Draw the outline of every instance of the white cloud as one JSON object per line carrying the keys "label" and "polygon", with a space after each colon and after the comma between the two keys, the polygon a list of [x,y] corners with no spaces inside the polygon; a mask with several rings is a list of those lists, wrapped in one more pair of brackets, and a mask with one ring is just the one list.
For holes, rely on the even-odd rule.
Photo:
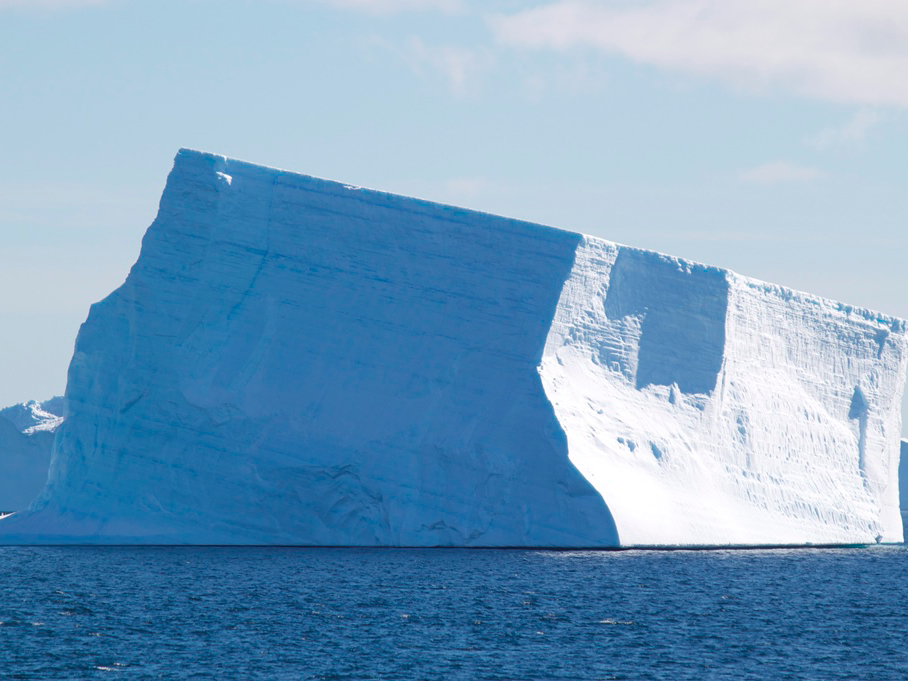
{"label": "white cloud", "polygon": [[623,0],[560,0],[527,10],[488,18],[499,42],[518,47],[566,50],[575,47],[593,48],[666,69],[713,78],[743,89],[762,90],[776,87],[802,95],[833,101],[879,106],[908,106],[908,3],[904,0],[646,0],[631,3]]}
{"label": "white cloud", "polygon": [[766,163],[741,173],[739,178],[745,182],[759,184],[772,184],[798,182],[806,182],[820,177],[823,173],[817,169],[798,165],[784,160]]}
{"label": "white cloud", "polygon": [[525,93],[531,101],[539,101],[549,96],[569,95],[568,96],[587,94],[601,90],[608,80],[607,70],[596,60],[591,60],[585,55],[576,55],[575,58],[564,60],[549,60],[543,64],[518,60],[513,64],[517,79],[523,86]]}
{"label": "white cloud", "polygon": [[494,57],[486,50],[444,45],[440,46],[427,45],[417,37],[412,37],[404,57],[415,72],[422,75],[437,74],[443,79],[454,93],[460,95],[467,93],[482,72],[494,65]]}
{"label": "white cloud", "polygon": [[866,109],[861,109],[845,125],[838,127],[832,127],[824,129],[807,139],[808,144],[820,149],[824,149],[844,144],[858,144],[865,140],[869,131],[876,126],[883,120],[883,116],[877,111]]}
{"label": "white cloud", "polygon": [[462,0],[324,0],[330,4],[341,8],[359,10],[375,14],[386,14],[414,10],[436,10],[449,13],[460,12],[463,8]]}

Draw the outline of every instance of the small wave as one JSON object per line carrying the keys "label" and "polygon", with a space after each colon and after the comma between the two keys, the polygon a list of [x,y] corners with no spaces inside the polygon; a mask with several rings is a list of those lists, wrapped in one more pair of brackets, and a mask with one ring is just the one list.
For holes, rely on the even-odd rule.
{"label": "small wave", "polygon": [[101,665],[97,665],[93,668],[100,671],[113,672],[123,671],[126,665],[122,663],[114,663],[110,666]]}

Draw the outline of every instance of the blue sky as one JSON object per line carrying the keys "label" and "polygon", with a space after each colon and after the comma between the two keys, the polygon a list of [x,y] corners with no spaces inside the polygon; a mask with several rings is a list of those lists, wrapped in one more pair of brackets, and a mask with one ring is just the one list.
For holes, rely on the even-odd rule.
{"label": "blue sky", "polygon": [[446,0],[0,0],[0,388],[0,405],[62,393],[75,335],[90,306],[121,283],[135,259],[177,149],[183,145],[320,176],[554,225],[729,268],[752,276],[908,318],[905,258],[908,246],[908,5],[901,0],[619,0],[582,1]]}

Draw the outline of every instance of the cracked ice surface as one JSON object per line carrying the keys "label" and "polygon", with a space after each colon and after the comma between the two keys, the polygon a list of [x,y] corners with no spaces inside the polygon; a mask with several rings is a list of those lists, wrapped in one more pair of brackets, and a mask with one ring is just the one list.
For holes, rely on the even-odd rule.
{"label": "cracked ice surface", "polygon": [[904,323],[707,267],[559,230],[358,188],[183,149],[178,155],[155,220],[144,238],[140,257],[123,286],[92,308],[78,338],[67,385],[68,417],[58,432],[47,486],[32,508],[0,522],[0,542],[116,542],[347,545],[572,546],[841,543],[901,540],[897,487],[899,402],[906,363]]}

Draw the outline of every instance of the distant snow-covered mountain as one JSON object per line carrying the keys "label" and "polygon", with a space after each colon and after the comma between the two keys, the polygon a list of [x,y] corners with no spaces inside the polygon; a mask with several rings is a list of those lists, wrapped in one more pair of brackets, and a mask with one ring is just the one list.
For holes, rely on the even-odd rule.
{"label": "distant snow-covered mountain", "polygon": [[34,500],[45,485],[55,433],[64,418],[64,398],[55,397],[43,402],[31,401],[18,404],[0,410],[0,512],[22,511]]}

